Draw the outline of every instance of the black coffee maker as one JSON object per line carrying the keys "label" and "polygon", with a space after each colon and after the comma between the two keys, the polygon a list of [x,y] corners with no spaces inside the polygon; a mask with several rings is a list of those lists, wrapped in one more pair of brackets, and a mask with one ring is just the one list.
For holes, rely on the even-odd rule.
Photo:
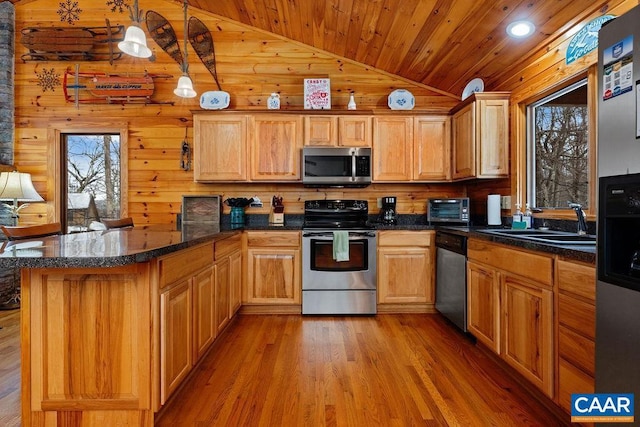
{"label": "black coffee maker", "polygon": [[381,208],[378,221],[384,224],[391,225],[396,224],[397,220],[396,205],[396,196],[387,196],[381,198]]}

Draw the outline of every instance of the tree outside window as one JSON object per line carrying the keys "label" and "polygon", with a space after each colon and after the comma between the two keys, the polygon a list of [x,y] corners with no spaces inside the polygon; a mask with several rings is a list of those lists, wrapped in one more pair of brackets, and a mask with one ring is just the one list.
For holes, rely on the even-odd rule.
{"label": "tree outside window", "polygon": [[587,82],[584,80],[563,89],[529,106],[527,117],[529,129],[528,148],[528,200],[534,206],[542,208],[556,208],[567,209],[569,202],[579,203],[585,208],[589,207],[589,123],[587,99]]}
{"label": "tree outside window", "polygon": [[71,232],[76,231],[83,231],[89,228],[91,221],[98,221],[105,218],[120,218],[121,183],[120,174],[120,136],[116,134],[67,134],[64,139],[66,150],[66,210],[67,230]]}

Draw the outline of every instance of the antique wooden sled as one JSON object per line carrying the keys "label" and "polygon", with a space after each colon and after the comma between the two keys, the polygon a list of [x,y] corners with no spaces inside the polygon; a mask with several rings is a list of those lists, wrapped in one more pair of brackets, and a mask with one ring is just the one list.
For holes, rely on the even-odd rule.
{"label": "antique wooden sled", "polygon": [[113,47],[124,38],[124,25],[111,26],[106,19],[106,26],[102,27],[71,28],[61,27],[52,27],[44,28],[32,27],[24,28],[21,32],[21,43],[30,51],[20,57],[24,61],[107,61],[111,63],[122,56],[122,52]]}
{"label": "antique wooden sled", "polygon": [[155,87],[154,78],[171,78],[171,75],[137,74],[128,74],[124,75],[103,73],[81,73],[76,66],[75,72],[68,69],[65,73],[63,87],[66,101],[75,103],[76,105],[83,104],[126,104],[130,103],[145,104],[174,104],[170,101],[164,102],[151,100]]}

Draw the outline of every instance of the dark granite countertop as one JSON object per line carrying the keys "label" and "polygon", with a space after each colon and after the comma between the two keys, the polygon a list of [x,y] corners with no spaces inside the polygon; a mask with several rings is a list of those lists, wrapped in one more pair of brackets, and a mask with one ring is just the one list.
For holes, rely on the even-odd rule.
{"label": "dark granite countertop", "polygon": [[[110,267],[142,262],[198,244],[225,238],[238,232],[254,230],[276,231],[281,230],[303,230],[303,215],[287,215],[283,225],[273,225],[268,223],[267,215],[247,215],[248,219],[242,228],[232,225],[224,215],[221,225],[191,224],[183,224],[181,229],[176,230],[173,225],[157,225],[89,232],[55,236],[20,242],[4,242],[0,248],[0,268],[21,267]],[[558,245],[534,242],[514,237],[499,236],[482,232],[487,226],[472,226],[468,227],[427,224],[423,215],[399,215],[397,224],[391,225],[376,223],[376,216],[369,216],[370,225],[377,230],[446,230],[453,233],[551,254],[555,254],[574,260],[595,264],[596,250],[595,246],[565,245]]]}
{"label": "dark granite countertop", "polygon": [[517,236],[509,237],[486,233],[482,232],[487,229],[486,225],[483,227],[439,227],[439,228],[455,234],[460,234],[475,238],[540,252],[562,256],[568,259],[593,264],[595,265],[596,259],[596,246],[574,245],[560,245],[549,243],[536,242],[518,238]]}
{"label": "dark granite countertop", "polygon": [[78,233],[13,242],[5,241],[0,249],[0,268],[18,267],[23,268],[92,267],[113,267],[148,261],[154,258],[202,243],[226,238],[238,232],[233,230],[221,230],[220,225],[190,224],[178,230],[168,225],[140,226],[128,228]]}
{"label": "dark granite countertop", "polygon": [[[484,225],[476,226],[438,225],[428,224],[424,214],[403,214],[397,216],[397,224],[390,225],[377,222],[377,215],[369,215],[369,223],[375,230],[446,230],[451,233],[472,237],[550,254],[556,254],[572,260],[595,264],[596,252],[595,246],[569,245],[558,245],[528,241],[514,237],[504,237],[491,234],[481,233],[490,227]],[[242,230],[277,230],[281,229],[294,230],[299,230],[303,228],[303,215],[286,215],[284,226],[275,226],[269,225],[266,215],[247,215],[248,220]],[[223,227],[226,224],[223,219]]]}

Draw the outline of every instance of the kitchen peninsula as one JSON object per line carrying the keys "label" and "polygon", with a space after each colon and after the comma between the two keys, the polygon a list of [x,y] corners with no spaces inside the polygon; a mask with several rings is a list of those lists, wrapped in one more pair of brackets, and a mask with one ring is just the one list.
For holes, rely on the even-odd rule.
{"label": "kitchen peninsula", "polygon": [[217,333],[226,325],[239,306],[240,275],[234,273],[234,259],[240,259],[240,234],[234,231],[222,232],[216,227],[196,226],[177,231],[158,226],[149,226],[55,236],[20,242],[5,242],[0,253],[0,268],[22,268],[22,309],[21,332],[22,364],[22,424],[26,426],[62,424],[91,426],[106,425],[152,426],[157,412],[213,342]]}

